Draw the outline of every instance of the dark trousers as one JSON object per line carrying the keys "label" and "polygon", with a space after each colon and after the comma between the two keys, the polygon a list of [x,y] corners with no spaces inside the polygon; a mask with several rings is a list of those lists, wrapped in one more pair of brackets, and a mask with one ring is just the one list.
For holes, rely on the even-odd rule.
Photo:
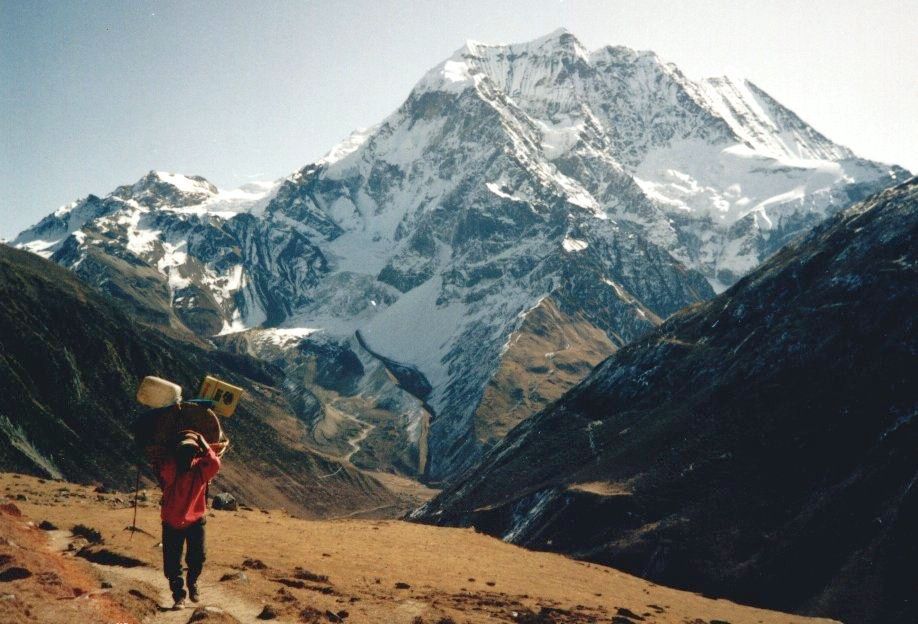
{"label": "dark trousers", "polygon": [[181,558],[186,542],[185,561],[187,568],[187,585],[189,589],[195,587],[197,580],[201,573],[206,556],[205,549],[205,531],[203,519],[198,522],[183,529],[177,529],[163,523],[162,528],[162,538],[164,573],[169,582],[172,593],[173,599],[178,600],[186,596],[182,574]]}

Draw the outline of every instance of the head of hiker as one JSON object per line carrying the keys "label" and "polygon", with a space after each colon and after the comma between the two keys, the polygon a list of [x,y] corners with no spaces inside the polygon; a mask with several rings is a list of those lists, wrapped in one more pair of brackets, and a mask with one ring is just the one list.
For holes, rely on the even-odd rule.
{"label": "head of hiker", "polygon": [[[161,515],[164,573],[169,582],[176,609],[184,608],[186,595],[194,602],[199,602],[198,581],[205,559],[205,521],[207,489],[209,483],[216,475],[220,467],[220,459],[201,434],[193,431],[183,431],[169,456],[158,466],[159,480],[163,491]],[[182,576],[182,554],[186,547],[185,560],[187,567],[187,577]]]}
{"label": "head of hiker", "polygon": [[175,453],[177,469],[181,472],[186,472],[191,469],[193,463],[195,458],[203,454],[201,446],[193,433],[186,433],[177,444]]}

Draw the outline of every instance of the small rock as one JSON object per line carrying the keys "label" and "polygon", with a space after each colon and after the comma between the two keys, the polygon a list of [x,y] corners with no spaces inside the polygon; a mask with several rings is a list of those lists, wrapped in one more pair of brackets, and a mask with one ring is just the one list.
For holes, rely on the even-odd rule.
{"label": "small rock", "polygon": [[61,587],[63,584],[62,580],[58,574],[52,571],[46,571],[37,573],[37,579],[40,585]]}
{"label": "small rock", "polygon": [[313,607],[308,606],[300,611],[299,616],[299,621],[304,622],[315,623],[322,615],[322,613]]}
{"label": "small rock", "polygon": [[258,559],[248,558],[242,562],[242,567],[248,569],[253,569],[262,570],[267,569],[267,565]]}
{"label": "small rock", "polygon": [[260,620],[268,620],[275,619],[278,615],[276,609],[270,605],[265,605],[261,612],[255,617]]}
{"label": "small rock", "polygon": [[17,566],[12,566],[0,572],[0,582],[9,582],[28,578],[32,576],[32,572],[31,572],[25,568]]}
{"label": "small rock", "polygon": [[76,524],[71,529],[71,533],[75,536],[81,537],[93,544],[100,544],[104,542],[102,535],[99,531],[91,527],[81,524]]}
{"label": "small rock", "polygon": [[187,624],[206,623],[221,624],[238,623],[238,620],[218,607],[210,606],[204,607],[197,607],[193,612]]}
{"label": "small rock", "polygon": [[303,589],[307,587],[303,581],[295,579],[280,577],[282,578],[278,578],[272,579],[273,581],[284,585],[288,587]]}
{"label": "small rock", "polygon": [[240,571],[238,572],[228,573],[221,576],[219,580],[222,582],[235,581],[246,583],[248,582],[248,577],[244,572]]}
{"label": "small rock", "polygon": [[313,573],[301,567],[296,567],[294,573],[294,578],[320,583],[329,583],[329,579],[327,575],[322,575]]}
{"label": "small rock", "polygon": [[38,526],[38,528],[47,531],[57,530],[58,527],[49,521],[44,519]]}
{"label": "small rock", "polygon": [[111,589],[113,586],[111,582],[107,581],[103,581],[101,584],[101,588],[104,589]]}
{"label": "small rock", "polygon": [[24,494],[16,494],[15,499],[19,501],[27,502],[28,500],[27,496]]}
{"label": "small rock", "polygon": [[15,517],[21,517],[22,513],[16,505],[12,503],[6,503],[4,504],[0,504],[0,512],[2,512]]}
{"label": "small rock", "polygon": [[282,587],[277,590],[277,595],[276,599],[281,602],[285,602],[288,603],[292,602],[296,602],[296,599],[286,588]]}
{"label": "small rock", "polygon": [[410,589],[411,587],[408,583],[400,582],[396,582],[395,584],[395,588],[398,589]]}
{"label": "small rock", "polygon": [[617,610],[617,615],[634,620],[643,621],[645,618],[624,607],[618,607]]}
{"label": "small rock", "polygon": [[214,510],[235,511],[238,509],[238,504],[234,496],[228,493],[221,493],[213,497],[212,506]]}

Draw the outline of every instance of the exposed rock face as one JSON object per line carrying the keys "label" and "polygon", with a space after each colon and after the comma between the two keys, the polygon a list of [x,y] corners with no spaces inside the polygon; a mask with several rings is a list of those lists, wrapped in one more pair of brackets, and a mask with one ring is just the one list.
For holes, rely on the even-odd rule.
{"label": "exposed rock face", "polygon": [[666,584],[723,595],[754,604],[860,622],[914,621],[918,613],[914,599],[916,542],[918,445],[915,313],[918,308],[918,180],[914,179],[842,212],[783,250],[719,297],[676,314],[648,336],[619,350],[560,400],[516,427],[471,470],[413,516],[425,522],[474,527],[526,547],[554,550],[609,564]]}
{"label": "exposed rock face", "polygon": [[0,410],[0,469],[79,481],[100,481],[125,490],[133,488],[138,453],[129,432],[139,406],[133,401],[137,385],[145,375],[154,374],[195,389],[205,373],[212,373],[246,389],[246,394],[235,416],[223,422],[233,445],[217,480],[250,502],[267,507],[285,506],[302,514],[322,515],[387,504],[393,499],[378,482],[354,470],[312,452],[301,443],[305,427],[288,414],[294,411],[281,391],[274,386],[280,371],[250,358],[209,349],[168,337],[133,321],[116,301],[92,290],[67,271],[32,254],[0,245],[0,391],[4,397]]}
{"label": "exposed rock face", "polygon": [[[507,422],[486,422],[498,413],[481,403],[512,405],[514,398],[494,394],[508,385],[494,376],[509,367],[504,346],[539,302],[549,295],[560,313],[605,333],[612,349],[637,338],[670,314],[729,285],[786,242],[838,208],[903,178],[903,170],[860,159],[823,136],[749,82],[716,79],[693,82],[652,53],[611,46],[589,53],[565,30],[528,43],[492,46],[471,42],[424,76],[400,108],[373,129],[357,132],[319,161],[274,184],[222,192],[202,178],[155,172],[102,198],[92,196],[56,212],[18,237],[14,244],[49,256],[134,307],[139,318],[175,333],[205,337],[253,328],[309,329],[308,338],[348,344],[360,331],[360,348],[383,362],[401,389],[415,394],[431,417],[428,457],[417,463],[431,480],[446,479],[474,462],[489,442],[542,401],[523,401]],[[580,373],[539,375],[522,385],[567,387]],[[330,372],[315,375],[325,383],[338,374],[339,360]],[[390,442],[411,434],[391,429]]]}

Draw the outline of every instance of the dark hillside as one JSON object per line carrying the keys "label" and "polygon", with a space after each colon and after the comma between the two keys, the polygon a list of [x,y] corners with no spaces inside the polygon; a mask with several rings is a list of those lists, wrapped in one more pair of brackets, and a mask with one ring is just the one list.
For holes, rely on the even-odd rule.
{"label": "dark hillside", "polygon": [[185,396],[192,396],[204,374],[210,373],[247,388],[247,394],[236,415],[224,422],[233,445],[217,485],[234,491],[250,504],[295,509],[304,514],[322,515],[375,507],[391,502],[391,496],[377,482],[354,470],[309,451],[301,442],[305,429],[279,390],[273,387],[276,371],[255,359],[210,350],[167,336],[134,320],[116,301],[89,288],[67,270],[31,254],[0,245],[0,469],[84,481],[98,481],[113,487],[133,488],[135,457],[128,427],[140,407],[134,400],[137,382],[148,373],[173,380],[185,387]]}
{"label": "dark hillside", "polygon": [[719,297],[676,314],[647,337],[625,347],[601,364],[586,380],[541,413],[517,427],[471,471],[414,515],[425,522],[476,527],[522,545],[567,553],[618,567],[664,584],[725,596],[766,607],[834,617],[849,622],[918,622],[918,396],[915,324],[918,311],[918,181],[913,179],[845,211],[787,247]]}

